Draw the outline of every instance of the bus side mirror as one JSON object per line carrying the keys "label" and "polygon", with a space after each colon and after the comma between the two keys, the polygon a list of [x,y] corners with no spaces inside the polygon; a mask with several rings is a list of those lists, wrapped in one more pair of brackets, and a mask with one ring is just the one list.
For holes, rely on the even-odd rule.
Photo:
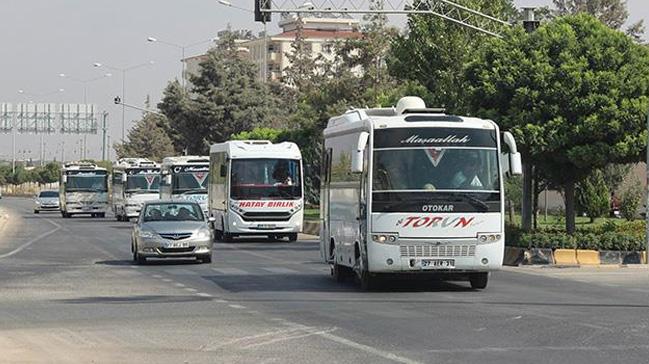
{"label": "bus side mirror", "polygon": [[126,174],[122,174],[121,177],[121,181],[124,183],[128,182],[127,181],[127,176]]}
{"label": "bus side mirror", "polygon": [[351,173],[362,173],[364,168],[364,153],[367,143],[369,136],[369,132],[361,132],[358,138],[356,148],[352,151],[351,160]]}
{"label": "bus side mirror", "polygon": [[510,174],[513,175],[522,175],[522,167],[521,154],[519,153],[511,153],[509,156]]}
{"label": "bus side mirror", "polygon": [[164,181],[166,185],[171,185],[172,179],[170,174],[168,174],[164,176]]}
{"label": "bus side mirror", "polygon": [[517,147],[516,142],[513,136],[510,132],[503,132],[503,140],[505,144],[509,147],[510,152],[509,157],[509,161],[510,169],[509,171],[511,175],[522,175],[522,165],[521,156],[519,152],[517,151]]}
{"label": "bus side mirror", "polygon": [[227,169],[226,165],[220,165],[220,177],[226,177],[227,175]]}
{"label": "bus side mirror", "polygon": [[63,183],[67,183],[67,175],[63,175],[62,178]]}

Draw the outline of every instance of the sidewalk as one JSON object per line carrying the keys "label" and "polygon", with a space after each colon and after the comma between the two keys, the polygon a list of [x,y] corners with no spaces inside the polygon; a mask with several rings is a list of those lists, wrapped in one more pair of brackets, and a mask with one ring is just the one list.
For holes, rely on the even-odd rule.
{"label": "sidewalk", "polygon": [[501,270],[508,272],[527,274],[533,275],[595,284],[612,287],[624,287],[644,293],[649,293],[649,267],[645,264],[635,264],[631,265],[610,265],[588,266],[564,266],[542,265],[532,265],[515,267],[505,266]]}

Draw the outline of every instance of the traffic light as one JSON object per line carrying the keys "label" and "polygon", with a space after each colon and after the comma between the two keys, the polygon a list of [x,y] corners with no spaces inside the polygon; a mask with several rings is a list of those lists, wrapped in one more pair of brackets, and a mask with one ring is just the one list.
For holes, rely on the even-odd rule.
{"label": "traffic light", "polygon": [[262,10],[270,10],[271,0],[255,0],[254,13],[255,21],[258,22],[266,23],[271,21],[271,13],[267,12],[262,12]]}

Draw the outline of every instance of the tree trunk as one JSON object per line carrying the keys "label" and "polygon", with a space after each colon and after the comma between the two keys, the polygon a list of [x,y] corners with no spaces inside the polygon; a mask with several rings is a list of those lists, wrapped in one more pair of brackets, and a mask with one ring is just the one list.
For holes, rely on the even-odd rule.
{"label": "tree trunk", "polygon": [[532,199],[533,195],[532,191],[533,173],[533,165],[528,162],[523,165],[523,187],[522,210],[522,217],[521,226],[524,231],[530,231],[532,227],[532,213],[533,203]]}
{"label": "tree trunk", "polygon": [[566,232],[571,235],[575,233],[576,228],[575,221],[575,181],[569,181],[564,184],[565,201],[566,227]]}
{"label": "tree trunk", "polygon": [[538,177],[536,171],[537,170],[534,170],[533,177],[533,185],[532,183],[533,189],[533,200],[532,204],[533,218],[533,229],[536,230],[538,229],[538,204],[539,184]]}
{"label": "tree trunk", "polygon": [[510,198],[507,202],[508,206],[508,217],[509,223],[513,225],[514,223],[514,215],[515,213],[513,204]]}

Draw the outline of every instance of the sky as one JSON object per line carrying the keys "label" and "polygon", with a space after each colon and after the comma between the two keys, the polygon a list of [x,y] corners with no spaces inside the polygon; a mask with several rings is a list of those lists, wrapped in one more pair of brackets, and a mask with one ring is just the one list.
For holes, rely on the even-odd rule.
{"label": "sky", "polygon": [[[249,29],[256,33],[262,30],[262,24],[253,22],[253,14],[223,5],[214,0],[2,0],[2,20],[0,24],[0,46],[3,50],[0,59],[0,102],[16,102],[84,103],[84,84],[70,80],[74,78],[84,80],[100,78],[87,84],[86,102],[96,104],[100,110],[108,112],[110,144],[120,140],[122,120],[121,107],[113,104],[113,98],[122,93],[122,73],[105,67],[125,68],[150,62],[154,63],[127,72],[125,81],[126,91],[124,99],[127,103],[143,107],[148,94],[154,106],[159,100],[163,90],[170,79],[179,78],[181,69],[181,50],[164,44],[147,42],[147,37],[154,37],[162,41],[183,45],[192,44],[213,38],[229,24],[236,29]],[[80,154],[81,136],[62,136],[57,134],[44,136],[46,160],[61,159],[62,153],[66,160],[77,159]],[[17,158],[38,158],[40,151],[40,137],[32,135],[16,135]],[[628,0],[631,23],[641,19],[649,26],[649,0]],[[101,134],[87,136],[87,157],[97,159],[101,157]],[[12,135],[0,133],[0,160],[12,159]],[[515,0],[516,6],[542,6],[550,4],[551,0]],[[125,123],[127,130],[141,115],[140,111],[126,109]],[[210,43],[204,43],[186,50],[186,56],[204,53]],[[252,10],[253,0],[232,0],[231,4]],[[390,18],[398,25],[404,25],[403,17]],[[276,20],[269,27],[269,33],[278,31]],[[93,63],[102,63],[103,67],[94,67]],[[101,77],[110,72],[111,77]]]}

